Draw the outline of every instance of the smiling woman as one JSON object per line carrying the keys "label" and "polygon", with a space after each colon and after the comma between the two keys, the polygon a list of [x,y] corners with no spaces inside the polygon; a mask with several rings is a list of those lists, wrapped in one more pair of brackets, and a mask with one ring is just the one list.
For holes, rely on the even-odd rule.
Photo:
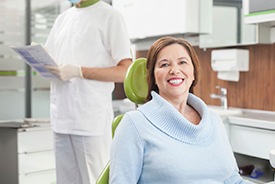
{"label": "smiling woman", "polygon": [[238,168],[224,128],[220,116],[211,111],[201,99],[192,94],[192,90],[197,83],[199,72],[199,61],[193,47],[183,39],[170,37],[163,37],[156,41],[151,47],[148,52],[147,61],[147,79],[148,87],[147,102],[133,111],[127,112],[123,117],[119,125],[116,130],[111,149],[110,168],[110,184],[133,183],[163,183],[167,184],[194,183],[204,183],[208,184],[221,183],[234,183],[247,184],[251,182],[242,179],[238,172]]}
{"label": "smiling woman", "polygon": [[[164,61],[169,62],[167,61],[168,59],[164,56],[175,48],[172,47],[178,48],[175,52],[173,57],[177,57],[178,63],[179,64],[187,63],[189,67],[190,66],[192,65],[193,69],[193,74],[192,74],[194,78],[192,82],[191,86],[189,86],[189,92],[193,92],[193,87],[198,83],[199,75],[199,61],[197,56],[193,48],[187,41],[180,39],[176,39],[169,37],[165,37],[160,39],[155,42],[155,45],[158,45],[158,47],[150,47],[152,48],[148,51],[148,55],[147,59],[152,62],[147,62],[148,74],[147,78],[149,87],[149,93],[147,99],[147,101],[151,99],[150,91],[152,90],[158,92],[159,90],[157,85],[156,84],[155,73],[154,73],[157,68],[159,64],[156,64],[157,60],[158,62],[162,61],[163,64],[168,65],[168,63],[164,63]],[[166,39],[169,38],[171,39]],[[184,52],[179,52],[182,51]],[[170,61],[171,63],[171,58]],[[181,60],[184,59],[183,61]]]}
{"label": "smiling woman", "polygon": [[189,89],[194,79],[194,68],[191,59],[188,54],[185,48],[178,44],[172,44],[161,50],[155,64],[154,73],[156,84],[158,86],[160,95],[167,100],[172,97],[174,100],[176,96],[177,97],[181,97],[182,93],[188,94]]}

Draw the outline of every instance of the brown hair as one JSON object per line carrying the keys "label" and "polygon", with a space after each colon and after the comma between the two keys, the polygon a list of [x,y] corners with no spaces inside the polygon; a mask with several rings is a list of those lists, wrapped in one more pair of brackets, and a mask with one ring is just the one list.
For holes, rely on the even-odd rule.
{"label": "brown hair", "polygon": [[162,37],[153,43],[153,44],[150,48],[147,55],[147,66],[146,64],[147,72],[148,93],[145,101],[148,101],[152,99],[151,92],[152,91],[159,93],[159,90],[155,82],[154,70],[157,58],[160,51],[165,47],[174,44],[178,44],[183,46],[187,51],[192,61],[192,63],[194,67],[194,78],[195,78],[189,90],[190,93],[193,93],[193,89],[196,84],[198,83],[199,75],[199,60],[195,51],[191,44],[185,40],[181,38],[167,37]]}

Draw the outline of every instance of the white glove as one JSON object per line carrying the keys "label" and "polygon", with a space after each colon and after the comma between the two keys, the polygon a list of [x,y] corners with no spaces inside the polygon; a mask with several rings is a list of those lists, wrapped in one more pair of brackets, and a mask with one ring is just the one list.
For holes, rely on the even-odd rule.
{"label": "white glove", "polygon": [[81,71],[81,66],[77,65],[73,65],[65,64],[64,65],[56,66],[45,66],[49,71],[57,76],[62,80],[65,81],[69,80],[73,78],[83,78],[82,69]]}

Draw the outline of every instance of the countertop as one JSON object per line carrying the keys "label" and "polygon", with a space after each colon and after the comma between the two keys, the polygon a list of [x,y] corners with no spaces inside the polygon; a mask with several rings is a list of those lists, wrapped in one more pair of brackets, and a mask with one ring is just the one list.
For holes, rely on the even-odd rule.
{"label": "countertop", "polygon": [[273,130],[275,130],[275,112],[271,111],[253,110],[243,109],[241,114],[236,115],[232,115],[228,116],[229,122],[232,124],[236,124],[240,125],[253,127],[258,128]]}
{"label": "countertop", "polygon": [[13,128],[18,129],[41,128],[49,128],[50,126],[50,120],[48,119],[40,119],[30,118],[26,118],[24,119],[6,120],[4,120],[0,121],[0,128]]}
{"label": "countertop", "polygon": [[267,129],[275,130],[275,111],[256,110],[252,109],[246,109],[230,107],[228,109],[224,109],[219,106],[210,106],[212,105],[208,106],[210,109],[218,114],[223,118],[227,118],[229,123],[231,124],[235,124],[245,126],[251,126],[251,127]]}

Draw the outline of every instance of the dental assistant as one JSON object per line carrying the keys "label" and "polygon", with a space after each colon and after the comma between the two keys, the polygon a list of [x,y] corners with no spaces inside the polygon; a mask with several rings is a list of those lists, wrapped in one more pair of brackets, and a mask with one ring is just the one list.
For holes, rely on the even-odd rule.
{"label": "dental assistant", "polygon": [[70,0],[74,5],[57,17],[45,45],[46,49],[58,65],[57,67],[47,66],[48,69],[62,80],[52,82],[50,95],[51,99],[50,106],[51,126],[54,133],[56,165],[57,184],[94,184],[97,178],[103,169],[109,159],[109,154],[111,139],[111,123],[113,118],[112,99],[112,94],[114,87],[114,82],[123,82],[127,70],[132,61],[130,49],[130,42],[125,24],[121,14],[108,4],[99,0]]}

